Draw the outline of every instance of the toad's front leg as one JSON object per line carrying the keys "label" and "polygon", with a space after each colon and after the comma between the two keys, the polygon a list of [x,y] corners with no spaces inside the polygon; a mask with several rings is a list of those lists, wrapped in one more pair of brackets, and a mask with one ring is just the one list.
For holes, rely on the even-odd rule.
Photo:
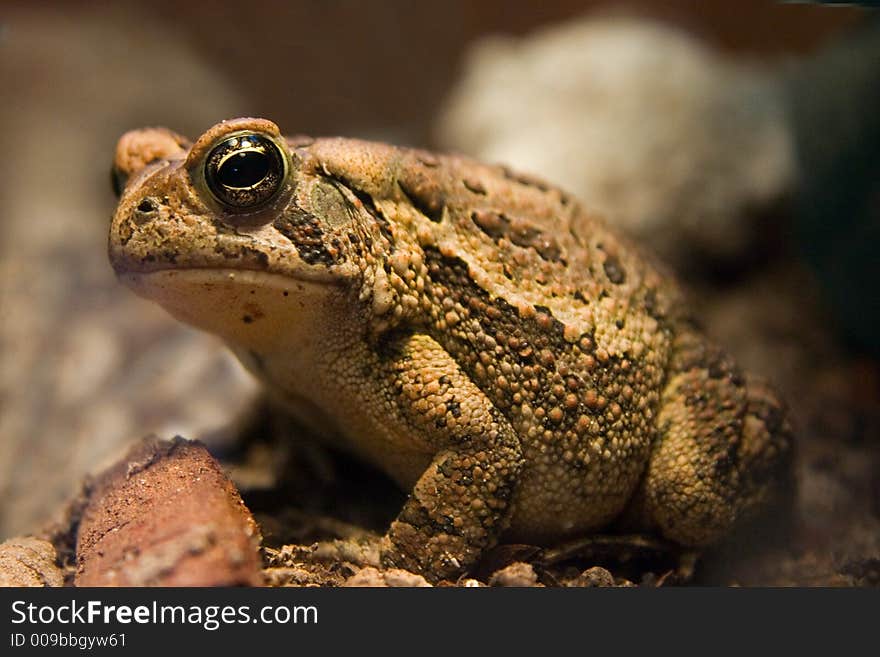
{"label": "toad's front leg", "polygon": [[433,581],[455,578],[476,562],[484,551],[494,545],[510,518],[513,493],[523,461],[519,440],[510,424],[480,389],[463,373],[450,355],[433,339],[424,335],[411,335],[399,339],[392,347],[387,371],[394,407],[408,427],[436,455],[416,483],[405,505],[383,540],[382,559],[384,564],[418,572]]}

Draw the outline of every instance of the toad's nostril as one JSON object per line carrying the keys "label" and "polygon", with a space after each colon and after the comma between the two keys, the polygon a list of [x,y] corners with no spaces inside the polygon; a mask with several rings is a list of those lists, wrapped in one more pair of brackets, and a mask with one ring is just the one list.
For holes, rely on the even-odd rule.
{"label": "toad's nostril", "polygon": [[146,198],[141,201],[137,207],[137,211],[143,213],[147,213],[154,212],[158,209],[155,203],[152,199]]}
{"label": "toad's nostril", "polygon": [[158,216],[159,204],[154,198],[146,197],[139,202],[132,214],[133,221],[137,224],[143,224],[148,222]]}

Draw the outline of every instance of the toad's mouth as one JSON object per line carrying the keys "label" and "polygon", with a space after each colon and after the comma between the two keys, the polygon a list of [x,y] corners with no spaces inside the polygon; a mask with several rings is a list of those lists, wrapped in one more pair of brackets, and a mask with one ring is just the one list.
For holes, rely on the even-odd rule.
{"label": "toad's mouth", "polygon": [[321,310],[345,292],[337,280],[308,280],[271,272],[245,269],[201,268],[176,268],[139,272],[125,271],[118,278],[138,295],[157,303],[177,319],[198,328],[214,334],[235,345],[262,351],[278,346],[314,329],[315,322],[321,323]]}
{"label": "toad's mouth", "polygon": [[150,292],[157,284],[164,287],[180,282],[189,285],[197,285],[204,291],[219,285],[228,290],[232,287],[242,286],[252,288],[251,294],[255,294],[258,289],[278,291],[286,297],[303,283],[313,283],[339,286],[341,283],[338,278],[328,275],[326,270],[304,270],[293,273],[282,273],[261,269],[200,266],[165,266],[139,271],[130,270],[117,273],[119,280],[139,294],[145,292],[142,296],[151,297]]}
{"label": "toad's mouth", "polygon": [[185,277],[192,276],[201,280],[220,279],[235,280],[237,276],[243,276],[245,281],[272,286],[283,286],[284,281],[305,281],[336,285],[342,285],[340,272],[334,272],[325,267],[298,266],[288,269],[277,263],[268,264],[262,260],[236,262],[234,267],[212,262],[208,259],[193,258],[189,261],[171,263],[142,260],[134,262],[111,253],[111,262],[118,279],[126,284],[156,273],[170,274],[176,272]]}

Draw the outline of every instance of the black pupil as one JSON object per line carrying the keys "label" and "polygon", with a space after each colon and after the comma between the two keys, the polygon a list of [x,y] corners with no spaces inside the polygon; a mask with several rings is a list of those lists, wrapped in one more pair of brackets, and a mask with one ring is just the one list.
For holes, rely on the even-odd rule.
{"label": "black pupil", "polygon": [[217,173],[217,180],[226,187],[243,189],[253,187],[262,181],[268,174],[270,170],[270,163],[269,158],[264,152],[253,150],[247,150],[232,155],[221,164]]}

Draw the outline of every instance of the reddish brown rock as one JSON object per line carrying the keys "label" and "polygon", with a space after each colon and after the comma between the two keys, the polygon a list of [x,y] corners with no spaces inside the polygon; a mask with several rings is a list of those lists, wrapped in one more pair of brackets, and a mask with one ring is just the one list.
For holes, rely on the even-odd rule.
{"label": "reddish brown rock", "polygon": [[76,554],[77,568],[75,582],[77,586],[217,586],[262,584],[258,528],[235,488],[202,444],[176,438],[170,442],[149,438],[133,449],[126,458],[100,477],[90,488],[88,501],[79,525]]}

